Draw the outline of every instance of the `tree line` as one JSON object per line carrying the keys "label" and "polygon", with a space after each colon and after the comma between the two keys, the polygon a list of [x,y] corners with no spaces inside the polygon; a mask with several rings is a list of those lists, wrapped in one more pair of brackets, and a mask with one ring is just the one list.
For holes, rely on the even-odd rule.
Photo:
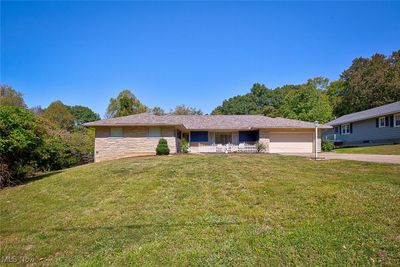
{"label": "tree line", "polygon": [[378,53],[369,58],[355,58],[350,67],[341,74],[338,80],[330,82],[327,78],[321,77],[310,79],[305,84],[287,85],[273,89],[269,89],[265,85],[257,83],[252,86],[249,93],[232,97],[226,100],[212,111],[212,114],[260,114],[273,117],[281,117],[311,121],[317,120],[324,123],[343,115],[376,107],[393,102],[400,101],[400,49],[387,56]]}

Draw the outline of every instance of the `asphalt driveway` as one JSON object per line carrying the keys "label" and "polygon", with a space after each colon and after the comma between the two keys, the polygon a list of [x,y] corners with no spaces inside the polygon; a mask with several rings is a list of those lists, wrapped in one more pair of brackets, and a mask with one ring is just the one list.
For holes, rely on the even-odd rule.
{"label": "asphalt driveway", "polygon": [[[348,154],[328,153],[318,153],[319,157],[321,157],[327,159],[339,159],[350,160],[361,161],[372,162],[385,163],[400,164],[400,155],[386,155],[364,154]],[[309,157],[311,157],[314,155],[308,154],[290,154],[293,155]]]}

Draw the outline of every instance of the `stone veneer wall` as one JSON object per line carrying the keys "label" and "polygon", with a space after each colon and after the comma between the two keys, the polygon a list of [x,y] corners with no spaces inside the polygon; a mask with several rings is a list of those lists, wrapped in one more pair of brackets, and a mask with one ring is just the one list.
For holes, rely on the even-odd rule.
{"label": "stone veneer wall", "polygon": [[269,153],[269,147],[270,139],[268,130],[264,129],[260,129],[259,132],[259,142],[264,144],[266,148],[264,152],[265,153]]}
{"label": "stone veneer wall", "polygon": [[[96,127],[95,144],[95,162],[134,156],[141,155],[155,155],[155,150],[159,140],[161,137],[149,137],[149,127],[123,127],[123,137],[110,137],[110,127]],[[166,139],[171,153],[177,153],[177,139],[175,136],[175,129],[172,127],[162,127],[161,131],[162,138]]]}

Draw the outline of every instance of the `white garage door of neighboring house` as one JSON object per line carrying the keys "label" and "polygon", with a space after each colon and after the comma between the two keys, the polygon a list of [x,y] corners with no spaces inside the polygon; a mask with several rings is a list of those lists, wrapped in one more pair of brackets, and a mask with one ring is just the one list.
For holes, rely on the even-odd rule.
{"label": "white garage door of neighboring house", "polygon": [[293,133],[279,132],[281,133],[275,132],[277,133],[270,133],[270,153],[313,153],[313,133]]}

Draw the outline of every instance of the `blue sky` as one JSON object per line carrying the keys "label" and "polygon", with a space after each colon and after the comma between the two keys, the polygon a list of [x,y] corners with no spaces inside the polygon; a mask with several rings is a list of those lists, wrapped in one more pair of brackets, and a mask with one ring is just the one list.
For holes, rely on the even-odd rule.
{"label": "blue sky", "polygon": [[103,116],[109,100],[125,88],[129,89],[147,106],[160,106],[168,110],[181,103],[200,108],[205,112],[209,112],[226,98],[248,92],[253,83],[260,82],[271,88],[286,84],[301,83],[312,77],[321,76],[336,80],[356,56],[368,57],[375,53],[389,54],[400,47],[400,3],[393,2],[377,3],[310,2],[306,3],[293,2],[115,2],[7,2],[1,1],[1,83],[9,84],[24,94],[25,100],[29,106],[40,105],[45,108],[50,102],[58,99],[69,105],[78,104],[88,106]]}

